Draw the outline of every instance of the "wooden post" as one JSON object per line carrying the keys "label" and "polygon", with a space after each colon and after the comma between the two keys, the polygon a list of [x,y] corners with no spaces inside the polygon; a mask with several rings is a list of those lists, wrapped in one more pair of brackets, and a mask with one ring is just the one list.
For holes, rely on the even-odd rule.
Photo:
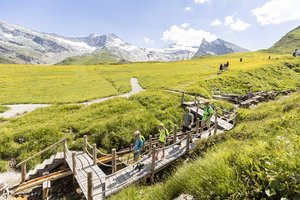
{"label": "wooden post", "polygon": [[97,165],[97,148],[96,144],[93,144],[93,165]]}
{"label": "wooden post", "polygon": [[196,120],[196,134],[200,133],[199,132],[199,129],[200,121],[198,117]]}
{"label": "wooden post", "polygon": [[197,99],[197,95],[195,95],[194,98],[194,104],[196,107]]}
{"label": "wooden post", "polygon": [[173,143],[176,143],[177,139],[177,125],[174,125],[174,134]]}
{"label": "wooden post", "polygon": [[64,139],[63,141],[64,153],[63,151],[64,155],[64,159],[66,162],[67,156],[67,139]]}
{"label": "wooden post", "polygon": [[155,145],[152,149],[152,156],[151,171],[151,180],[153,183],[154,179],[155,170],[156,158],[156,147]]}
{"label": "wooden post", "polygon": [[149,135],[149,153],[152,149],[152,135]]}
{"label": "wooden post", "polygon": [[22,182],[24,182],[26,178],[27,171],[26,170],[26,162],[24,162],[23,164],[22,162],[21,169],[21,178]]}
{"label": "wooden post", "polygon": [[43,195],[42,199],[44,200],[48,200],[49,190],[49,188],[46,188],[41,191],[43,191]]}
{"label": "wooden post", "polygon": [[[43,200],[47,200],[49,199],[48,195],[49,197],[49,190],[51,186],[51,182],[48,180],[47,180],[43,182],[42,189],[43,193],[42,191],[42,198]],[[46,173],[49,174],[49,173],[50,172]]]}
{"label": "wooden post", "polygon": [[105,193],[106,187],[105,178],[102,184],[102,200],[106,200],[105,199],[106,194]]}
{"label": "wooden post", "polygon": [[196,134],[200,133],[199,132],[199,120],[198,116],[199,108],[199,101],[197,101],[196,114]]}
{"label": "wooden post", "polygon": [[114,147],[112,150],[112,173],[115,173],[117,171],[116,168],[117,167],[116,164],[116,150]]}
{"label": "wooden post", "polygon": [[214,132],[215,136],[217,133],[218,123],[217,118],[218,120],[218,112],[216,111],[218,111],[216,107],[215,109],[215,125]]}
{"label": "wooden post", "polygon": [[236,112],[234,112],[233,125],[234,127],[237,122],[237,119],[238,113]]}
{"label": "wooden post", "polygon": [[181,105],[183,105],[184,101],[185,92],[182,92],[182,94]]}
{"label": "wooden post", "polygon": [[203,125],[202,119],[199,123],[200,123],[200,127],[201,127],[200,129],[200,133],[202,133],[204,128]]}
{"label": "wooden post", "polygon": [[77,174],[76,169],[76,157],[75,159],[76,153],[74,152],[72,152],[72,167],[73,165],[72,169],[73,173],[73,177]]}
{"label": "wooden post", "polygon": [[90,200],[93,200],[93,189],[92,176],[92,172],[87,172],[87,188],[88,198],[86,199]]}
{"label": "wooden post", "polygon": [[191,133],[190,130],[187,134],[186,143],[186,153],[188,154],[189,153],[190,145],[190,141]]}
{"label": "wooden post", "polygon": [[88,152],[86,152],[87,150],[87,135],[84,135],[83,138],[83,152],[86,153]]}

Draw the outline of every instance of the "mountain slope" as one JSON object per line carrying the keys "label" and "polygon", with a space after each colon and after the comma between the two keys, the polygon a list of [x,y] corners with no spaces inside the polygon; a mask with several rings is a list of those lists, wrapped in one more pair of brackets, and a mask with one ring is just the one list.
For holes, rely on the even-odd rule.
{"label": "mountain slope", "polygon": [[250,50],[245,49],[234,44],[223,40],[221,39],[217,39],[211,42],[209,42],[204,39],[203,40],[198,50],[195,55],[195,57],[207,55],[220,55],[238,52],[246,52]]}
{"label": "mountain slope", "polygon": [[111,52],[99,51],[95,51],[95,52],[78,56],[70,57],[69,57],[62,61],[56,64],[57,65],[91,65],[105,63],[116,63],[120,61],[120,58],[115,55],[110,53]]}
{"label": "mountain slope", "polygon": [[210,54],[219,55],[236,52],[242,52],[246,50],[231,43],[218,39],[212,42],[203,41],[199,49],[198,46],[187,46],[171,44],[161,49],[142,48],[128,43],[124,41],[114,34],[103,35],[99,36],[92,34],[86,37],[79,37],[73,38],[61,36],[55,34],[43,33],[19,26],[10,24],[0,20],[0,63],[21,63],[44,64],[53,64],[57,63],[66,65],[71,64],[92,64],[124,61],[137,62],[160,61],[166,62],[169,61],[184,60],[192,58],[195,54],[198,56]]}
{"label": "mountain slope", "polygon": [[300,26],[289,32],[284,36],[270,48],[268,49],[271,50],[272,52],[285,53],[290,53],[296,49],[300,49]]}
{"label": "mountain slope", "polygon": [[49,64],[57,62],[63,59],[68,57],[82,54],[92,52],[97,48],[90,46],[83,42],[77,41],[73,41],[63,37],[57,36],[53,34],[41,33],[30,29],[15,25],[9,24],[3,21],[0,21],[0,52],[3,59],[10,60],[11,62],[18,63]]}

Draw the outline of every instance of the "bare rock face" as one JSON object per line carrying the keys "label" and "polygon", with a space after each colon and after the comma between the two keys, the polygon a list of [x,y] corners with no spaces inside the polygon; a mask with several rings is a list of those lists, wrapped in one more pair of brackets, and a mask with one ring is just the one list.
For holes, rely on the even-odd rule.
{"label": "bare rock face", "polygon": [[237,52],[245,52],[250,51],[236,45],[232,43],[227,42],[221,39],[217,39],[211,42],[209,42],[204,39],[203,39],[202,43],[201,43],[199,48],[195,55],[195,57],[197,57],[207,55],[222,55]]}
{"label": "bare rock face", "polygon": [[190,195],[186,194],[183,194],[178,197],[173,200],[197,200],[197,199]]}

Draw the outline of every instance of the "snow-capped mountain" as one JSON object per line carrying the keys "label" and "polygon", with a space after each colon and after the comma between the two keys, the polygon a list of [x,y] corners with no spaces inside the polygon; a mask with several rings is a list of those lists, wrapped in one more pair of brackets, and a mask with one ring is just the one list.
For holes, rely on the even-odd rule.
{"label": "snow-capped mountain", "polygon": [[[239,51],[243,51],[245,50],[233,44],[232,44],[219,39],[210,43],[205,41],[204,39],[198,51],[198,46],[193,46],[193,47],[171,44],[161,49],[141,48],[128,43],[124,41],[114,34],[103,35],[99,36],[94,34],[84,37],[71,38],[57,35],[55,34],[43,33],[19,26],[10,24],[0,20],[0,62],[7,62],[5,61],[16,63],[52,64],[60,62],[65,63],[69,63],[73,60],[85,59],[92,56],[96,60],[103,60],[130,61],[134,62],[139,61],[172,61],[188,59],[192,58],[197,51],[197,55],[216,54],[217,55]],[[105,56],[105,59],[99,59],[98,56]]]}
{"label": "snow-capped mountain", "polygon": [[88,45],[84,42],[69,39],[52,34],[42,33],[26,28],[20,26],[9,24],[3,21],[0,21],[0,56],[13,62],[20,63],[54,63],[64,59],[70,56],[80,55],[86,53],[93,52],[96,48]]}
{"label": "snow-capped mountain", "polygon": [[245,52],[250,51],[236,45],[232,43],[227,42],[221,39],[217,39],[211,42],[209,42],[204,39],[203,39],[202,43],[201,43],[199,48],[195,55],[195,57],[206,55],[220,55],[238,52]]}

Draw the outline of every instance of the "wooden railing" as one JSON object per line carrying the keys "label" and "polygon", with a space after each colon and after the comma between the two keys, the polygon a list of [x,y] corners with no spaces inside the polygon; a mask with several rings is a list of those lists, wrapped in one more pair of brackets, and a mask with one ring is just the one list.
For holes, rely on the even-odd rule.
{"label": "wooden railing", "polygon": [[[62,139],[58,141],[44,149],[33,155],[16,165],[16,167],[22,166],[21,167],[21,178],[22,182],[24,182],[26,178],[27,173],[26,164],[29,161],[45,152],[57,146],[66,140],[67,139]],[[64,143],[63,144],[64,146]]]}

